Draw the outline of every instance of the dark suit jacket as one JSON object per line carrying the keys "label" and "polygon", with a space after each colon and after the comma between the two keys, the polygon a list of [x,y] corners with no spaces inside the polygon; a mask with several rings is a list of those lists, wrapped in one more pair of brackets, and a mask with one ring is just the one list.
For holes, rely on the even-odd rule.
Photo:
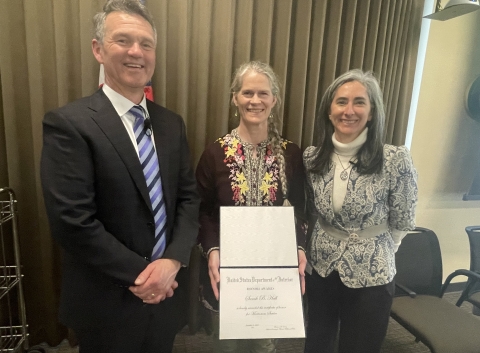
{"label": "dark suit jacket", "polygon": [[[121,120],[108,98],[100,89],[91,96],[83,98],[46,114],[43,122],[44,142],[41,163],[41,176],[45,202],[52,234],[64,250],[64,255],[60,318],[63,323],[74,329],[113,325],[121,320],[130,320],[147,316],[150,310],[155,310],[156,305],[145,305],[127,289],[148,264],[154,244],[154,220],[145,180],[138,156]],[[191,168],[184,124],[180,116],[148,100],[147,105],[152,123],[159,162],[167,215],[167,246],[163,257],[177,260],[188,265],[190,252],[198,233],[198,209],[199,203],[194,176]]]}

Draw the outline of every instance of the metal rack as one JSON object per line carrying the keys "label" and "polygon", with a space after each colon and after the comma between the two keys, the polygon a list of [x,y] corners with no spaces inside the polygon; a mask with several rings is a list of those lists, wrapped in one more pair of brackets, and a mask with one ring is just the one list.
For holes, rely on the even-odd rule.
{"label": "metal rack", "polygon": [[1,249],[0,260],[0,308],[1,312],[0,341],[0,352],[22,352],[28,348],[28,335],[27,330],[25,304],[23,290],[20,257],[17,221],[17,202],[14,192],[10,187],[0,188],[0,245]]}

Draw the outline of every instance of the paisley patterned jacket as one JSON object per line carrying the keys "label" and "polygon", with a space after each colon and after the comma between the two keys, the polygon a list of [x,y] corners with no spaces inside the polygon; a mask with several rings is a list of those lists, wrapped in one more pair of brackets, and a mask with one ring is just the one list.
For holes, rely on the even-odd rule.
{"label": "paisley patterned jacket", "polygon": [[303,154],[304,164],[307,170],[307,209],[313,220],[309,225],[314,227],[307,242],[307,256],[310,266],[324,278],[334,270],[338,271],[341,280],[347,287],[358,288],[382,285],[392,281],[396,273],[392,230],[408,231],[415,228],[414,218],[417,201],[417,175],[408,149],[404,146],[384,145],[384,159],[381,173],[370,175],[360,175],[354,166],[351,171],[346,194],[341,211],[336,215],[333,210],[332,195],[335,166],[331,167],[326,175],[322,175],[308,171],[314,158],[314,147],[308,147]]}

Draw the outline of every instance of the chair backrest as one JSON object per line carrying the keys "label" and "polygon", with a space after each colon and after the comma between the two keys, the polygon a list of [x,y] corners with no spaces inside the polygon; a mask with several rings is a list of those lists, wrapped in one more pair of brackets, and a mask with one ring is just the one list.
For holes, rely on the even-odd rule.
{"label": "chair backrest", "polygon": [[476,272],[480,273],[480,226],[469,226],[465,228],[469,238],[470,248],[470,270]]}
{"label": "chair backrest", "polygon": [[[404,286],[418,294],[439,296],[442,284],[442,263],[440,247],[436,234],[432,230],[418,227],[414,231],[410,231],[402,241],[399,249],[396,254],[396,265],[397,273],[395,278],[395,282]],[[398,288],[396,295],[404,295]]]}

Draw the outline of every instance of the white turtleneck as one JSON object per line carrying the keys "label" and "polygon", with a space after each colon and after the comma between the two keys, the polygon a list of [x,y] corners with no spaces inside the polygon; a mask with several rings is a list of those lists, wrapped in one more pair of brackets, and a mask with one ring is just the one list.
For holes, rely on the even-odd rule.
{"label": "white turtleneck", "polygon": [[[331,159],[335,166],[334,181],[332,199],[332,204],[334,212],[337,213],[341,210],[346,195],[348,182],[350,177],[350,173],[352,168],[350,161],[355,161],[358,151],[366,141],[367,138],[368,128],[365,128],[362,132],[356,139],[349,143],[341,143],[335,138],[335,134],[332,135],[332,142],[334,146],[334,152],[331,156]],[[407,231],[402,231],[395,229],[391,229],[395,252],[397,251],[402,239],[407,233]],[[341,172],[345,169],[348,173],[348,177],[346,180],[342,180],[340,176]]]}
{"label": "white turtleneck", "polygon": [[[334,146],[334,152],[331,156],[331,159],[335,166],[335,170],[334,179],[332,200],[334,213],[337,213],[341,210],[346,194],[351,170],[353,165],[349,162],[356,160],[356,155],[358,151],[365,142],[367,137],[368,128],[365,128],[356,139],[349,143],[341,143],[335,138],[335,134],[332,135],[332,142]],[[348,173],[348,177],[346,180],[342,180],[340,175],[344,169]]]}

